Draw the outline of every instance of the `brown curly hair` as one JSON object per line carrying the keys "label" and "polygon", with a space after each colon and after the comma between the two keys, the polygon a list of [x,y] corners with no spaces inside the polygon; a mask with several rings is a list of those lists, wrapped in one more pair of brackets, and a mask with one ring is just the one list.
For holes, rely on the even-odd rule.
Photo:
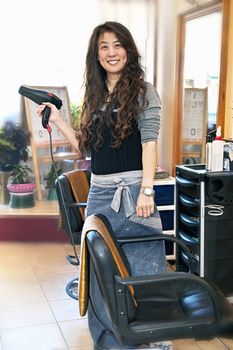
{"label": "brown curly hair", "polygon": [[[90,39],[86,59],[86,66],[84,84],[85,88],[84,101],[81,110],[79,122],[79,127],[76,133],[80,151],[84,154],[92,148],[96,150],[101,146],[103,142],[102,134],[106,121],[114,140],[113,147],[119,148],[123,139],[131,133],[134,119],[138,112],[142,111],[145,107],[147,103],[146,96],[146,84],[144,80],[144,72],[140,63],[141,58],[138,52],[136,45],[132,36],[128,29],[118,22],[107,22],[95,28]],[[127,54],[127,62],[113,91],[110,96],[106,85],[107,74],[98,61],[98,39],[104,32],[113,32],[116,36]],[[100,121],[95,131],[96,139],[94,143],[94,114],[98,114]],[[108,99],[107,107],[104,113],[100,111],[103,104]],[[117,109],[116,118],[112,119],[112,113],[113,109]]]}

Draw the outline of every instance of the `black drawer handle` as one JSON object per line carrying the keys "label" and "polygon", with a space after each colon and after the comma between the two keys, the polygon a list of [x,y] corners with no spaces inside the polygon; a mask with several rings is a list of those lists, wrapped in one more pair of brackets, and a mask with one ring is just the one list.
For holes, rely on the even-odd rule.
{"label": "black drawer handle", "polygon": [[180,214],[180,218],[182,222],[186,225],[193,227],[198,227],[199,225],[199,218],[197,217],[191,217],[185,214]]}
{"label": "black drawer handle", "polygon": [[194,181],[186,179],[182,177],[178,176],[176,176],[176,182],[180,185],[186,187],[191,187],[195,185],[198,185],[198,183]]}
{"label": "black drawer handle", "polygon": [[199,239],[195,237],[190,236],[182,231],[179,231],[179,237],[187,243],[185,244],[194,245],[195,245],[199,243]]}
{"label": "black drawer handle", "polygon": [[179,198],[182,204],[186,205],[184,206],[193,207],[198,207],[199,205],[199,199],[193,198],[189,196],[182,194],[181,195],[180,193]]}
{"label": "black drawer handle", "polygon": [[[188,262],[188,258],[186,254],[184,253],[186,252],[181,251],[180,255],[185,264],[189,263]],[[192,258],[194,265],[197,264],[198,260],[198,257],[197,257],[191,253],[192,257]]]}

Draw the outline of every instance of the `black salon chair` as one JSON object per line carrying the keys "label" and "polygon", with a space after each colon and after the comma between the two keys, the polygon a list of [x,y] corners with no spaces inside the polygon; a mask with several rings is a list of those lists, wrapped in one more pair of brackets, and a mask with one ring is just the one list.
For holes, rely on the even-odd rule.
{"label": "black salon chair", "polygon": [[[61,174],[55,182],[59,205],[61,220],[61,228],[63,228],[67,234],[70,242],[73,248],[74,255],[67,255],[67,259],[69,263],[75,266],[79,266],[80,264],[79,258],[76,249],[76,245],[79,245],[81,241],[81,234],[83,226],[84,220],[84,212],[86,205],[89,188],[90,178],[90,170],[80,170],[78,169],[76,170]],[[66,287],[66,291],[69,296],[75,299],[78,299],[78,276],[69,282]],[[75,181],[72,186],[72,180],[74,177]],[[75,185],[75,192],[73,189]]]}
{"label": "black salon chair", "polygon": [[[177,244],[181,244],[184,250],[184,244],[178,239],[166,235],[144,238],[121,239],[116,241],[110,225],[106,217],[100,214],[94,216],[101,220],[108,229],[107,233],[111,235],[129,274],[127,278],[122,277],[109,247],[103,238],[97,225],[90,225],[91,229],[86,233],[86,245],[88,249],[91,264],[97,279],[111,327],[111,329],[106,330],[106,336],[110,331],[120,344],[137,345],[166,340],[190,338],[201,339],[207,339],[218,337],[233,338],[233,307],[217,287],[209,284],[203,279],[191,273],[181,272],[169,272],[146,276],[131,276],[129,264],[122,248],[122,244],[133,242],[164,240],[173,240]],[[104,334],[102,334],[100,343],[95,344],[95,349],[103,349]],[[129,286],[133,286],[134,290],[135,304]],[[187,251],[191,271],[192,261]],[[93,305],[91,290],[89,297]],[[87,222],[93,218],[87,217]]]}

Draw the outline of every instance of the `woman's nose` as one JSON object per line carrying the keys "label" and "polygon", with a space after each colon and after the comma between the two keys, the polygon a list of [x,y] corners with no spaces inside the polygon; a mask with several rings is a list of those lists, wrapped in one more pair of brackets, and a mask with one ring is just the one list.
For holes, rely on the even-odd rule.
{"label": "woman's nose", "polygon": [[115,48],[113,47],[109,47],[108,54],[110,56],[114,56],[115,54]]}

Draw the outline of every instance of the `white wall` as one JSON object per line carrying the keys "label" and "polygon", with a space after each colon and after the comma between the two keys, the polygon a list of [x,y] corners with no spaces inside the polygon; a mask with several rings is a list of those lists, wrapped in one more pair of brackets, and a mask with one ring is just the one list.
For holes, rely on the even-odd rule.
{"label": "white wall", "polygon": [[154,0],[131,0],[127,1],[119,0],[87,0],[83,1],[73,0],[42,0],[38,1],[26,0],[12,0],[1,3],[0,20],[1,46],[1,54],[0,75],[1,79],[0,92],[0,124],[11,117],[17,121],[19,114],[19,100],[18,89],[21,84],[40,86],[67,86],[71,102],[79,103],[82,95],[82,86],[86,52],[90,36],[94,27],[107,20],[116,20],[126,25],[133,34],[143,59],[143,63],[147,68],[147,79],[153,83],[154,66],[153,68],[155,33],[155,5]]}
{"label": "white wall", "polygon": [[158,58],[157,71],[157,87],[161,97],[162,103],[162,113],[161,128],[158,146],[158,163],[164,165],[169,171],[171,174],[172,152],[173,128],[173,115],[174,111],[173,108],[174,104],[175,64],[176,54],[175,56],[176,48],[176,5],[174,0],[158,0],[158,35],[157,54]]}

